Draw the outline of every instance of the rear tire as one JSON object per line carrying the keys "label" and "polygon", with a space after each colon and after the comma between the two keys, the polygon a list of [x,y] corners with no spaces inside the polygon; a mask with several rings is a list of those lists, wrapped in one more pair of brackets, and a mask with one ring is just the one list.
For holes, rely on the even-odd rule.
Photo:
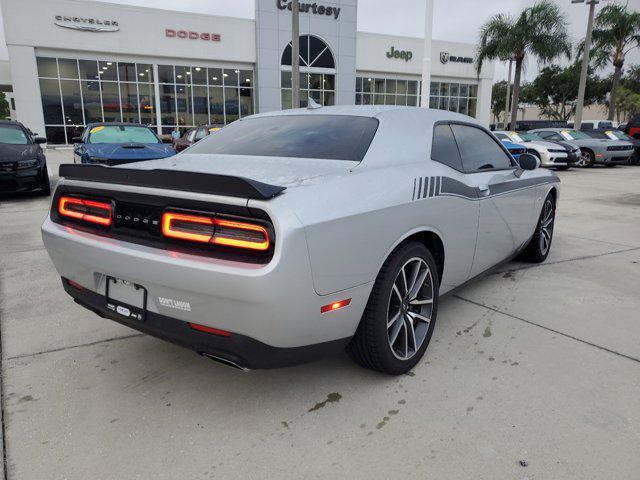
{"label": "rear tire", "polygon": [[355,362],[367,368],[393,375],[399,375],[408,372],[420,361],[430,341],[436,321],[438,305],[439,279],[436,264],[430,251],[421,243],[411,242],[399,247],[385,262],[377,277],[362,318],[355,334],[347,348],[347,352]]}
{"label": "rear tire", "polygon": [[555,222],[556,204],[553,197],[550,193],[545,200],[536,228],[535,232],[529,243],[519,257],[520,260],[535,263],[541,263],[546,259],[550,251],[552,241]]}

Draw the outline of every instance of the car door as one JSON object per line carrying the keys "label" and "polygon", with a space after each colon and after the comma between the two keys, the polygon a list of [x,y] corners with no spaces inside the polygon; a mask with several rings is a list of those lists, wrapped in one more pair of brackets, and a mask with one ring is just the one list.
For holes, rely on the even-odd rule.
{"label": "car door", "polygon": [[468,124],[452,124],[452,128],[460,153],[464,170],[470,184],[474,185],[477,190],[479,206],[478,232],[475,255],[471,272],[471,277],[478,274],[508,258],[518,250],[530,237],[532,230],[536,190],[530,182],[530,172],[519,169],[516,162],[499,142],[485,130],[477,126]]}
{"label": "car door", "polygon": [[471,178],[464,173],[459,151],[449,122],[442,122],[434,125],[432,141],[431,159],[440,164],[436,177],[419,178],[414,196],[428,197],[432,195],[437,198],[433,205],[438,205],[436,209],[428,211],[428,216],[424,220],[434,220],[442,234],[446,249],[450,254],[446,255],[446,264],[442,282],[442,290],[447,290],[463,283],[469,279],[474,258],[478,228],[479,206],[477,199],[477,190]]}

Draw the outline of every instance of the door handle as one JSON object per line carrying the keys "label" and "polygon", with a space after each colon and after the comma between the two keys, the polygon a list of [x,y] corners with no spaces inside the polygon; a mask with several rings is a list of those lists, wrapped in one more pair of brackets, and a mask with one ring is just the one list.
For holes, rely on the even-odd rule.
{"label": "door handle", "polygon": [[486,196],[490,194],[490,189],[488,185],[484,184],[480,184],[479,186],[478,184],[478,189],[481,196]]}

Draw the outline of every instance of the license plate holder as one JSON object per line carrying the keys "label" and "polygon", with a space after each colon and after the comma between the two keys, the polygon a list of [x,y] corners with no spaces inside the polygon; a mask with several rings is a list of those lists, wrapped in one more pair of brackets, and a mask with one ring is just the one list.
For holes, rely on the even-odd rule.
{"label": "license plate holder", "polygon": [[145,321],[147,308],[147,290],[142,286],[133,282],[128,281],[109,276],[106,276],[105,296],[107,309],[123,317],[138,321]]}

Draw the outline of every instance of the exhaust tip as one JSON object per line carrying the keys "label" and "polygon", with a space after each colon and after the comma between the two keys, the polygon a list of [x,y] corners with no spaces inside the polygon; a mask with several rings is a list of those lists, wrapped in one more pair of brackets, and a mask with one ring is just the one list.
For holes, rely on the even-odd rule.
{"label": "exhaust tip", "polygon": [[201,356],[205,357],[222,364],[232,368],[240,370],[245,372],[249,372],[251,370],[248,368],[243,366],[232,360],[222,357],[205,352],[200,352]]}

